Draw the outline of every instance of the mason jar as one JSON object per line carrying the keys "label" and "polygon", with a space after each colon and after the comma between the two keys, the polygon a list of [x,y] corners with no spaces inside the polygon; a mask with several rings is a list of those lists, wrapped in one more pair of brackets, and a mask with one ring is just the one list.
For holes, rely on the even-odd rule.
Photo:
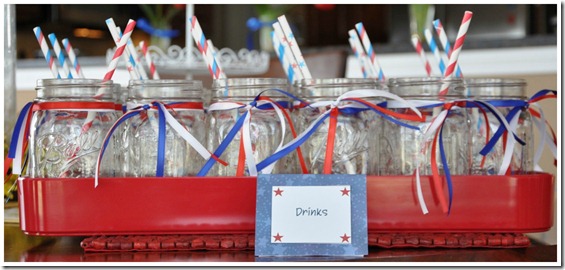
{"label": "mason jar", "polygon": [[[120,113],[115,110],[113,93],[119,85],[97,79],[42,79],[37,81],[36,91],[35,108],[30,125],[29,152],[29,166],[27,172],[32,178],[79,178],[94,177],[98,155],[104,136],[118,118]],[[112,163],[112,150],[110,150],[106,159],[102,160],[102,163]],[[108,174],[105,170],[102,174]]]}
{"label": "mason jar", "polygon": [[[516,105],[515,101],[521,101],[525,103],[527,99],[526,94],[526,80],[518,79],[494,78],[465,78],[464,82],[466,89],[466,95],[470,98],[490,103],[495,106],[502,115],[506,117]],[[501,137],[494,147],[484,158],[484,165],[483,162],[483,155],[479,154],[485,145],[486,140],[491,138],[501,125],[497,118],[488,110],[484,110],[488,119],[488,127],[481,111],[477,108],[471,108],[471,117],[472,151],[473,155],[472,164],[472,174],[489,175],[498,174],[504,155],[504,143]],[[522,106],[519,112],[517,112],[518,121],[516,127],[515,134],[526,144],[523,145],[516,142],[514,146],[509,169],[512,174],[516,174],[525,173],[533,171],[533,154],[534,150],[533,143],[533,125],[531,116],[526,106]],[[487,130],[488,128],[489,134],[487,138]],[[511,122],[508,118],[506,122]],[[506,136],[510,136],[509,132]]]}
{"label": "mason jar", "polygon": [[[192,146],[172,128],[168,121],[161,127],[159,123],[160,112],[155,105],[155,101],[166,105],[167,111],[202,145],[206,139],[206,115],[204,110],[202,97],[203,89],[201,81],[193,80],[173,80],[161,79],[159,80],[130,80],[128,87],[128,111],[143,106],[147,106],[136,116],[129,118],[124,126],[123,135],[121,140],[122,150],[126,153],[124,157],[123,175],[130,177],[145,177],[158,176],[158,164],[162,162],[163,176],[176,177],[196,175],[204,163],[204,160]],[[163,147],[164,154],[163,159],[159,161],[158,157],[159,147]],[[159,133],[165,128],[165,141],[159,141]]]}
{"label": "mason jar", "polygon": [[[239,118],[249,109],[244,107],[250,104],[258,94],[265,91],[262,95],[278,103],[284,110],[288,110],[290,102],[289,97],[275,90],[289,91],[289,86],[286,79],[280,78],[231,78],[214,80],[212,87],[211,104],[208,114],[208,148],[214,151],[227,139],[227,135],[233,128]],[[281,143],[292,139],[287,118],[283,124],[276,111],[271,106],[261,107],[251,107],[250,128],[250,138],[255,162],[258,163],[273,154]],[[247,163],[243,158],[244,153],[241,141],[242,130],[239,130],[228,144],[226,150],[218,157],[228,163],[228,167],[215,163],[206,174],[212,176],[234,176],[249,175]],[[276,163],[271,173],[297,173],[295,162],[296,154],[289,154]],[[233,104],[236,103],[242,104],[240,108],[221,109],[216,105],[223,104]],[[282,135],[282,124],[286,127],[285,136]]]}
{"label": "mason jar", "polygon": [[[438,143],[436,149],[430,149],[434,138],[434,133],[426,137],[425,134],[433,120],[443,109],[442,102],[446,103],[464,98],[465,88],[461,79],[456,78],[447,80],[434,77],[408,77],[404,78],[390,78],[388,84],[390,92],[416,104],[422,115],[426,116],[426,122],[402,121],[408,124],[419,127],[419,131],[388,122],[383,122],[384,132],[381,137],[381,151],[380,175],[412,175],[418,167],[420,175],[431,175],[431,151],[435,151],[436,163],[441,174],[446,173],[442,162]],[[469,133],[470,121],[466,107],[453,107],[448,113],[442,128],[442,136],[437,138],[442,141],[449,171],[453,175],[469,175],[471,167],[471,137]],[[408,109],[394,106],[392,102],[387,104],[389,109],[401,113],[409,113]],[[440,96],[440,91],[448,86],[447,94]]]}
{"label": "mason jar", "polygon": [[[347,110],[340,110],[337,120],[331,170],[331,174],[375,174],[378,167],[380,150],[377,142],[378,134],[383,130],[379,127],[382,120],[376,113],[364,107],[353,106]],[[383,87],[378,87],[378,83],[371,79],[345,78],[326,78],[324,79],[305,79],[296,83],[295,87],[299,97],[311,104],[334,101],[343,94],[355,90],[387,90]],[[328,139],[329,119],[326,119],[301,147],[309,173],[314,174],[324,174],[324,164],[326,157],[326,143]],[[296,110],[294,114],[299,133],[303,132],[321,115],[332,108],[328,106],[302,106]],[[375,97],[366,100],[374,104],[378,103],[379,99]],[[343,102],[338,105],[357,105],[352,102]]]}

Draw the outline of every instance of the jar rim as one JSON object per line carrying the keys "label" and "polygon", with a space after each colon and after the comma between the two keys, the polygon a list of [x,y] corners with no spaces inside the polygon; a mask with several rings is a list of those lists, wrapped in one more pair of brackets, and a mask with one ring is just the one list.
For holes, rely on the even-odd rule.
{"label": "jar rim", "polygon": [[108,86],[115,87],[120,86],[120,84],[115,83],[111,80],[93,79],[85,78],[59,79],[51,78],[49,79],[38,79],[36,83],[36,90],[42,89],[46,87],[75,87],[79,86],[96,87],[110,87]]}
{"label": "jar rim", "polygon": [[273,85],[288,85],[288,80],[284,78],[267,77],[265,78],[255,78],[249,77],[251,78],[235,78],[217,79],[213,80],[212,88],[216,89],[219,88],[223,88],[233,86],[233,87],[250,86],[261,88],[262,87],[269,87]]}
{"label": "jar rim", "polygon": [[520,86],[524,87],[527,85],[526,80],[523,79],[505,78],[485,77],[483,78],[465,78],[463,81],[465,85],[470,86],[480,87],[493,86]]}
{"label": "jar rim", "polygon": [[360,78],[311,78],[307,79],[303,79],[295,82],[295,86],[300,87],[325,86],[323,87],[341,86],[347,84],[352,86],[359,85],[363,85],[378,84],[378,81],[374,79]]}
{"label": "jar rim", "polygon": [[434,83],[446,83],[455,84],[459,83],[459,84],[463,83],[463,79],[461,78],[451,78],[437,77],[439,76],[433,77],[399,77],[389,78],[387,84],[388,85],[399,85],[397,84],[405,85],[403,84],[420,85]]}
{"label": "jar rim", "polygon": [[161,79],[143,80],[138,79],[134,80],[129,80],[128,84],[128,88],[137,87],[159,87],[163,86],[170,87],[180,87],[184,88],[188,90],[202,90],[203,86],[202,81],[198,80],[171,79]]}

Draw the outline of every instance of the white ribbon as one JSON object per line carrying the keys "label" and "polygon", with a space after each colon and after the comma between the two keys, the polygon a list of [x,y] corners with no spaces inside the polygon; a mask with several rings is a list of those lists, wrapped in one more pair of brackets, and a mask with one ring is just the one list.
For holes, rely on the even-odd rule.
{"label": "white ribbon", "polygon": [[545,145],[547,145],[550,150],[552,154],[554,159],[557,159],[557,147],[553,140],[549,137],[552,136],[549,131],[546,127],[546,122],[542,108],[537,103],[533,103],[529,106],[535,106],[540,114],[540,120],[532,116],[531,118],[540,133],[540,137],[534,157],[535,171],[543,171],[543,169],[539,166],[539,162]]}
{"label": "white ribbon", "polygon": [[12,173],[15,174],[19,175],[22,173],[23,155],[23,147],[24,135],[26,131],[26,126],[27,128],[26,122],[29,116],[29,114],[32,112],[33,104],[26,113],[23,119],[23,121],[20,127],[20,129],[17,143],[15,156],[13,160],[12,169]]}
{"label": "white ribbon", "polygon": [[[176,118],[170,114],[165,105],[161,103],[157,103],[163,112],[166,121],[182,138],[188,142],[188,144],[196,150],[200,156],[207,160],[211,157],[211,153],[185,128],[182,124],[180,124]],[[99,168],[101,160],[101,156],[102,152],[100,151],[99,157],[98,157],[96,165],[95,182],[95,188],[98,184],[99,174]],[[109,131],[104,138],[104,142],[108,139]],[[114,128],[118,121],[116,121],[110,130]],[[144,110],[140,108],[139,111]]]}
{"label": "white ribbon", "polygon": [[[257,176],[258,172],[256,166],[257,162],[254,157],[250,133],[250,124],[252,111],[261,110],[252,106],[234,102],[218,102],[210,105],[207,111],[216,111],[238,109],[245,108],[247,111],[243,124],[242,129],[243,148],[245,153],[246,161],[250,176]],[[257,100],[257,107],[264,104],[271,104],[278,117],[281,124],[281,140],[275,152],[279,151],[283,145],[286,132],[286,122],[283,113],[276,103],[266,100]],[[262,170],[261,173],[266,174],[270,174],[274,168],[276,161]]]}

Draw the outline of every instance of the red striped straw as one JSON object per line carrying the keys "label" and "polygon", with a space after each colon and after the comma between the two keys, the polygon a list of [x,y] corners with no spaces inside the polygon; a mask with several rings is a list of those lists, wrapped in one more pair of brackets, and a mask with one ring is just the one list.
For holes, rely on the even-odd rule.
{"label": "red striped straw", "polygon": [[142,55],[144,56],[146,63],[149,68],[151,78],[154,79],[160,79],[159,75],[153,62],[147,46],[145,42],[140,40],[139,45],[142,51]]}
{"label": "red striped straw", "polygon": [[50,69],[55,79],[56,78],[61,78],[53,56],[50,51],[44,36],[42,32],[40,26],[33,28],[34,33],[39,44],[43,54]]}
{"label": "red striped straw", "polygon": [[[469,11],[465,11],[465,13],[460,26],[455,43],[453,47],[451,55],[449,59],[448,65],[446,69],[444,79],[450,79],[453,75],[458,59],[460,53],[471,21],[473,13]],[[440,97],[446,95],[448,91],[449,87],[449,83],[444,83],[442,89],[439,93]]]}
{"label": "red striped straw", "polygon": [[136,23],[136,21],[130,19],[124,31],[124,32],[117,45],[117,48],[109,64],[107,73],[106,73],[104,77],[103,81],[111,80],[117,65],[119,59],[124,52],[127,42],[130,38]]}
{"label": "red striped straw", "polygon": [[65,49],[69,58],[69,59],[73,65],[73,69],[76,73],[76,75],[80,78],[84,78],[84,75],[81,68],[72,46],[68,38],[64,38],[62,41]]}
{"label": "red striped straw", "polygon": [[[130,79],[142,79],[135,65],[136,65],[135,61],[132,56],[131,57],[130,51],[126,45],[124,52],[126,60],[125,62],[127,70],[130,76]],[[105,20],[107,26],[116,46],[118,45],[121,38],[119,27],[117,27],[112,17]]]}
{"label": "red striped straw", "polygon": [[214,56],[211,49],[209,46],[201,27],[195,15],[189,19],[191,26],[191,33],[196,44],[199,50],[207,64],[210,73],[214,79],[219,79],[226,78],[225,74],[219,65],[219,62]]}
{"label": "red striped straw", "polygon": [[428,77],[432,76],[431,75],[431,66],[426,56],[422,46],[421,41],[418,35],[417,34],[413,34],[411,38],[412,43],[416,51],[420,57],[425,67],[426,72]]}

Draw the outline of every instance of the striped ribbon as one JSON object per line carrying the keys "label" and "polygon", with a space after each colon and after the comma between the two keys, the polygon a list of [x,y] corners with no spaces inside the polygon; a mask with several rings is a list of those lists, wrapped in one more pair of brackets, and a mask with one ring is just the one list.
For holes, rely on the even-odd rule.
{"label": "striped ribbon", "polygon": [[54,57],[53,57],[45,39],[40,27],[37,27],[33,28],[34,33],[39,44],[46,61],[54,77],[54,78],[61,79],[57,66],[56,66]]}
{"label": "striped ribbon", "polygon": [[363,25],[364,24],[360,22],[355,25],[355,27],[360,37],[365,50],[375,70],[378,70],[378,80],[380,81],[384,81],[385,77],[382,69],[378,63],[374,49],[367,33]]}

